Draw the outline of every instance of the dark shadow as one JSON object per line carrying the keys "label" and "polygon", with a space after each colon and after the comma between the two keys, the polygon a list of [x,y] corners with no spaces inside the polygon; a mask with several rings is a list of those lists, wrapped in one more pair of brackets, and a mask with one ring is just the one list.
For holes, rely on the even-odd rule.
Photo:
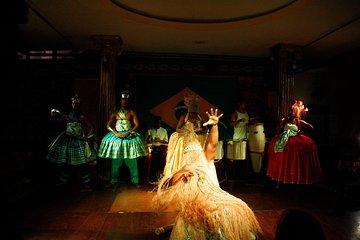
{"label": "dark shadow", "polygon": [[278,240],[305,240],[303,239],[310,240],[325,240],[325,235],[321,225],[319,221],[314,217],[305,211],[290,209],[284,212],[279,221],[276,231],[276,235],[275,239]]}

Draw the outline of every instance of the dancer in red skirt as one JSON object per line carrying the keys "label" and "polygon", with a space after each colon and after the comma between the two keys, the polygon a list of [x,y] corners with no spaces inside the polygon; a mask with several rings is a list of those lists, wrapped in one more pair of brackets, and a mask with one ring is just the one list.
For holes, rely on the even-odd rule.
{"label": "dancer in red skirt", "polygon": [[303,129],[313,129],[313,126],[301,119],[301,116],[305,114],[308,110],[304,105],[302,101],[297,100],[292,106],[292,116],[281,119],[280,126],[281,133],[275,136],[270,140],[269,147],[269,163],[267,171],[267,175],[279,183],[300,184],[310,184],[322,180],[322,173],[318,156],[317,146],[312,139],[301,133]]}

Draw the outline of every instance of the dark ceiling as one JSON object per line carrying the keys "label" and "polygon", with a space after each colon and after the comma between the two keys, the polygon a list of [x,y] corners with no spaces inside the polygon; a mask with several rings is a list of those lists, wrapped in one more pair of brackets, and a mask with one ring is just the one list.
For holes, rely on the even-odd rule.
{"label": "dark ceiling", "polygon": [[195,1],[187,0],[149,0],[145,1],[137,0],[28,0],[24,2],[28,5],[26,20],[20,18],[24,15],[19,14],[19,28],[21,35],[20,49],[25,50],[71,49],[94,49],[93,35],[119,35],[123,40],[123,51],[135,52],[223,55],[232,56],[265,57],[270,55],[269,49],[278,43],[293,44],[302,48],[306,58],[321,59],[332,57],[359,49],[360,45],[360,0],[276,0],[272,1],[254,0],[232,0],[222,1],[200,0]]}

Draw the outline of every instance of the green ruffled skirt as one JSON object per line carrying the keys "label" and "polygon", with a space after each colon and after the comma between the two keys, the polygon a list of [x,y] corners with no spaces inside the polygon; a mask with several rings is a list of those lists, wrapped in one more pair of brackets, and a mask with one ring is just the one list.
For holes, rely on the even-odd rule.
{"label": "green ruffled skirt", "polygon": [[143,137],[138,133],[131,134],[125,138],[119,138],[115,136],[112,132],[108,132],[103,138],[99,147],[98,156],[102,158],[121,159],[127,159],[148,156],[148,148],[146,143]]}

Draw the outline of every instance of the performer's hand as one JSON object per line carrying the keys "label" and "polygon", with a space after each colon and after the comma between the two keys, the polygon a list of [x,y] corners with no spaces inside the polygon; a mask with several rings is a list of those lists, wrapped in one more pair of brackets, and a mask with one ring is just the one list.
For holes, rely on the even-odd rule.
{"label": "performer's hand", "polygon": [[218,115],[218,109],[213,110],[213,108],[210,109],[210,115],[207,111],[206,114],[208,115],[209,119],[208,121],[203,124],[203,126],[211,125],[215,125],[219,122],[219,118],[223,116],[223,114]]}
{"label": "performer's hand", "polygon": [[120,138],[125,138],[129,136],[130,134],[130,132],[126,132],[125,134],[120,134]]}
{"label": "performer's hand", "polygon": [[61,114],[61,112],[60,111],[56,109],[52,109],[50,112],[50,116],[52,119],[59,118],[60,118]]}

